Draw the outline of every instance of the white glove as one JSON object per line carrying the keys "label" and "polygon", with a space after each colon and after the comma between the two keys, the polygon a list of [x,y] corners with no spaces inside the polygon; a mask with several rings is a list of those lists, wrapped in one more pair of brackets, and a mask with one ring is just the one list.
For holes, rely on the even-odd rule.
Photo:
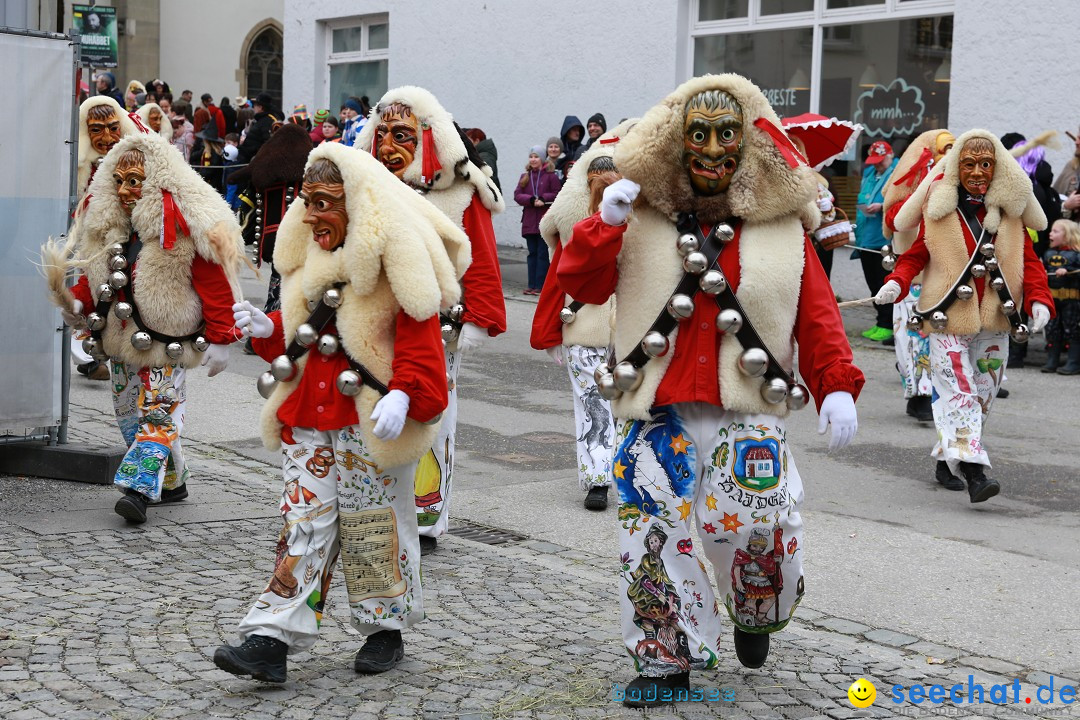
{"label": "white glove", "polygon": [[61,315],[66,325],[76,329],[80,329],[86,326],[85,316],[82,314],[83,306],[81,301],[77,299],[73,301],[74,305],[74,313],[69,312],[65,309],[61,309]]}
{"label": "white glove", "polygon": [[600,212],[602,221],[609,225],[621,225],[625,223],[632,209],[632,204],[640,192],[640,186],[633,181],[623,178],[609,185],[604,191],[602,200],[600,204]]}
{"label": "white glove", "polygon": [[472,323],[465,322],[461,328],[457,342],[457,348],[459,352],[466,352],[477,349],[482,346],[489,336],[487,331]]}
{"label": "white glove", "polygon": [[830,437],[829,450],[836,450],[847,446],[854,437],[857,430],[857,414],[853,398],[850,393],[841,391],[828,394],[822,403],[819,416],[818,433],[825,434],[827,426],[832,425]]}
{"label": "white glove", "polygon": [[817,200],[817,206],[819,210],[823,213],[827,213],[833,209],[833,202],[830,198],[822,197]]}
{"label": "white glove", "polygon": [[229,356],[229,349],[228,345],[211,344],[204,353],[204,355],[201,365],[207,367],[208,371],[208,377],[212,377],[225,370],[228,364]]}
{"label": "white glove", "polygon": [[894,280],[890,280],[881,287],[874,298],[874,304],[878,305],[893,304],[899,298],[901,289],[900,285]]}
{"label": "white glove", "polygon": [[554,363],[559,366],[563,366],[565,361],[565,353],[564,346],[560,345],[558,345],[545,349],[545,351],[551,358]]}
{"label": "white glove", "polygon": [[408,410],[411,402],[409,395],[403,391],[395,389],[390,391],[377,402],[370,417],[376,423],[373,431],[376,437],[382,440],[393,440],[399,437],[404,427]]}
{"label": "white glove", "polygon": [[1037,333],[1044,329],[1050,320],[1050,312],[1048,307],[1043,304],[1035,301],[1032,305],[1031,320],[1031,325],[1030,329],[1032,333]]}
{"label": "white glove", "polygon": [[241,330],[242,334],[252,337],[267,338],[273,334],[274,328],[273,321],[261,310],[253,306],[250,302],[245,300],[232,306],[234,317],[234,324],[236,328]]}

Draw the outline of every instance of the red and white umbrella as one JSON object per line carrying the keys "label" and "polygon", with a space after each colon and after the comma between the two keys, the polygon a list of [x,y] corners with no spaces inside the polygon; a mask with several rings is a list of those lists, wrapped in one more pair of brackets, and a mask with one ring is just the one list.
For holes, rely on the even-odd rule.
{"label": "red and white umbrella", "polygon": [[860,124],[812,113],[805,113],[800,115],[781,119],[781,123],[786,133],[793,138],[799,138],[806,150],[806,159],[809,165],[817,171],[838,157],[850,151],[854,146],[863,128]]}

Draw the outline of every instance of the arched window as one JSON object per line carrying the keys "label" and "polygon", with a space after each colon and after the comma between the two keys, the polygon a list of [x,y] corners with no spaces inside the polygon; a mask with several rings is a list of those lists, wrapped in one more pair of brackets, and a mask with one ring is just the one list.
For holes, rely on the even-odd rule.
{"label": "arched window", "polygon": [[275,106],[280,107],[282,100],[283,46],[283,38],[281,33],[276,27],[268,26],[256,35],[249,45],[246,60],[246,72],[247,96],[253,98],[264,91],[273,98]]}

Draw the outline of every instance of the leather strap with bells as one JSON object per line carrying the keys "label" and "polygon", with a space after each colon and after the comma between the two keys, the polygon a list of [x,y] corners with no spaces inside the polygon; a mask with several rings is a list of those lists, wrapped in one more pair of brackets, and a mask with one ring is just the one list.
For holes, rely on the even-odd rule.
{"label": "leather strap with bells", "polygon": [[575,321],[577,312],[587,304],[578,300],[573,300],[560,311],[560,321],[564,324],[570,324]]}

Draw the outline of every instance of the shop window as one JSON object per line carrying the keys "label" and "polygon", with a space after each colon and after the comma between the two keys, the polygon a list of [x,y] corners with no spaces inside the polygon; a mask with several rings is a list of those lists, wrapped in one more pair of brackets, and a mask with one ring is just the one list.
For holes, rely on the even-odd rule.
{"label": "shop window", "polygon": [[698,20],[703,22],[710,21],[744,18],[748,17],[748,6],[749,0],[699,0],[698,7]]}
{"label": "shop window", "polygon": [[829,10],[877,5],[883,5],[885,0],[827,0],[827,7]]}
{"label": "shop window", "polygon": [[702,36],[695,39],[694,54],[694,75],[731,72],[746,76],[762,90],[778,114],[782,116],[795,115],[809,111],[812,44],[812,28],[802,28],[721,35]]}
{"label": "shop window", "polygon": [[783,14],[805,12],[811,12],[814,8],[814,0],[761,0],[760,7],[760,15],[765,16],[779,14]]}
{"label": "shop window", "polygon": [[329,94],[328,107],[335,111],[350,96],[366,96],[374,102],[388,90],[389,27],[386,14],[330,23],[327,27],[330,52],[327,58]]}

